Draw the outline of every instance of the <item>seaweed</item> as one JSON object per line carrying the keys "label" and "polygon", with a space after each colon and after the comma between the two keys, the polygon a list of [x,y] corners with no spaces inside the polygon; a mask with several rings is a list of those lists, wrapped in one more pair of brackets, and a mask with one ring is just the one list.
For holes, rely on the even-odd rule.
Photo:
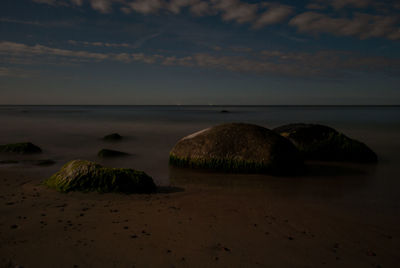
{"label": "seaweed", "polygon": [[119,168],[110,168],[104,167],[94,162],[83,160],[73,160],[62,167],[60,171],[56,173],[42,183],[49,187],[61,192],[80,191],[85,192],[96,191],[102,193],[110,192],[131,193],[151,193],[155,191],[156,187],[152,178],[142,171],[138,171],[133,169]]}

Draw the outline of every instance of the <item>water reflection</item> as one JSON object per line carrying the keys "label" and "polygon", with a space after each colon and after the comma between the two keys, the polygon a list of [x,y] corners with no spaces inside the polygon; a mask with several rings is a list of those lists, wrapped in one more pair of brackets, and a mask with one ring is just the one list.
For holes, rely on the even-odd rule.
{"label": "water reflection", "polygon": [[215,172],[197,169],[181,168],[170,166],[169,171],[169,177],[172,185],[185,187],[189,185],[213,187],[222,187],[233,190],[236,188],[253,190],[256,189],[262,191],[268,194],[283,196],[313,198],[327,198],[342,197],[368,188],[368,184],[375,175],[376,168],[375,165],[369,165],[338,163],[311,162],[307,164],[307,173],[301,176],[281,177],[259,174],[232,174]]}

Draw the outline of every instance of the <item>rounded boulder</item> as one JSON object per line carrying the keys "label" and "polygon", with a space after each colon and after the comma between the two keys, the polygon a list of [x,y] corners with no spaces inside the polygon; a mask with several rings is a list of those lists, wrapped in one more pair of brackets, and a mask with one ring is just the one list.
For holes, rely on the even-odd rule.
{"label": "rounded boulder", "polygon": [[298,149],[302,154],[304,158],[310,160],[335,161],[370,163],[377,162],[377,155],[368,146],[361,142],[354,139],[350,138],[334,129],[330,127],[317,124],[300,124],[289,124],[274,129],[274,131],[290,140]]}
{"label": "rounded boulder", "polygon": [[205,129],[185,137],[180,140],[173,148],[170,153],[170,164],[177,166],[221,170],[229,172],[260,173],[267,173],[276,175],[295,174],[303,171],[303,162],[300,154],[296,148],[291,142],[274,132],[266,128],[256,125],[240,123],[229,123],[220,125]]}
{"label": "rounded boulder", "polygon": [[150,193],[156,191],[156,186],[153,181],[153,179],[144,172],[131,169],[121,168],[110,168],[104,167],[94,162],[83,160],[73,160],[64,165],[60,170],[48,179],[44,181],[44,184],[61,192],[77,191],[81,191],[85,192],[94,191],[105,193],[106,192],[137,193]]}

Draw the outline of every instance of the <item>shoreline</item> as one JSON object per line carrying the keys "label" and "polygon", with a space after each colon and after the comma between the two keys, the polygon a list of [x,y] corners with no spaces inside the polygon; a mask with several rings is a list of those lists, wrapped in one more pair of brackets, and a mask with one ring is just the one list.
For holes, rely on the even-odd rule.
{"label": "shoreline", "polygon": [[[284,195],[277,193],[279,178],[263,188],[256,184],[245,186],[232,184],[218,185],[181,182],[175,182],[168,192],[148,195],[133,195],[86,193],[71,192],[65,195],[37,184],[52,170],[37,167],[25,168],[1,167],[0,172],[0,212],[2,216],[0,224],[0,267],[96,267],[336,267],[394,267],[400,260],[398,252],[400,240],[399,216],[367,203],[364,210],[336,202],[333,197],[321,198],[319,202],[299,196],[297,190]],[[195,177],[196,172],[181,175]],[[172,175],[180,175],[179,170]]]}

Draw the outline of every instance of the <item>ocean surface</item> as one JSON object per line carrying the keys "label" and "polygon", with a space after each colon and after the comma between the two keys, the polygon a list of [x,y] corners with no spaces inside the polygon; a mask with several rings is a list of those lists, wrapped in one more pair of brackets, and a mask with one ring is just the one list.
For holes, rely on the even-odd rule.
{"label": "ocean surface", "polygon": [[[84,159],[93,160],[107,166],[133,168],[147,172],[160,185],[168,185],[175,180],[179,182],[195,182],[238,187],[266,187],[270,194],[286,195],[292,197],[322,199],[346,205],[350,204],[362,207],[367,203],[379,209],[389,209],[394,212],[400,212],[400,107],[358,106],[351,107],[329,106],[324,107],[316,106],[0,106],[0,144],[29,141],[43,148],[43,153],[36,156],[12,156],[0,153],[0,160],[9,160],[13,157],[17,160],[51,159],[57,162],[53,166],[35,167],[28,161],[23,161],[16,164],[0,164],[0,168],[39,169],[45,174],[53,172],[71,159]],[[310,173],[302,177],[285,178],[262,175],[227,174],[172,168],[168,164],[169,151],[180,138],[207,127],[228,122],[244,122],[257,124],[269,128],[273,128],[284,124],[300,122],[326,124],[344,133],[369,145],[379,156],[379,163],[375,165],[340,164],[332,163],[328,164],[312,163]],[[97,157],[97,152],[103,148],[119,150],[132,154],[127,157],[105,160]],[[122,141],[114,143],[102,141],[103,136],[115,132],[125,137]],[[225,109],[230,113],[220,113]]]}

